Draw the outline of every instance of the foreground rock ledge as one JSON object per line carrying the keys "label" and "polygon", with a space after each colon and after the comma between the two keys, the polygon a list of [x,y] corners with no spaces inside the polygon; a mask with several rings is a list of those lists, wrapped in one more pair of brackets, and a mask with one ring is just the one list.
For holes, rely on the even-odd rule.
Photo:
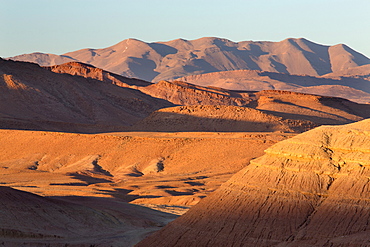
{"label": "foreground rock ledge", "polygon": [[164,228],[140,242],[137,246],[370,246],[370,193],[369,184],[370,170],[370,118],[356,123],[340,126],[323,126],[278,143],[267,149],[265,155],[252,161],[250,165],[235,175],[215,192],[195,206],[184,215],[169,224]]}

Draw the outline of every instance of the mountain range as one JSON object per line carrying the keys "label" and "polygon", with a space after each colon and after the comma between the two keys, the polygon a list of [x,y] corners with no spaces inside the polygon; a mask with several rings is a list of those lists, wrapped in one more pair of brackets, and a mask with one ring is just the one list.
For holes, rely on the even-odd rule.
{"label": "mountain range", "polygon": [[358,52],[343,44],[328,46],[315,43],[303,38],[289,38],[279,42],[259,41],[250,41],[234,42],[226,39],[211,37],[206,37],[194,40],[177,39],[172,41],[147,43],[136,39],[128,39],[106,48],[98,49],[84,49],[66,53],[62,55],[35,53],[21,55],[9,58],[13,60],[34,62],[44,66],[56,65],[68,62],[75,61],[89,64],[116,74],[156,82],[163,80],[170,80],[181,77],[212,72],[238,70],[256,70],[298,75],[320,76],[370,64],[370,59]]}
{"label": "mountain range", "polygon": [[[80,56],[32,54],[43,66],[30,62],[0,59],[0,194],[2,201],[0,228],[0,243],[5,246],[133,246],[212,246],[367,246],[369,242],[369,144],[370,104],[362,104],[368,102],[370,77],[368,59],[344,45],[322,46],[303,39],[288,39],[281,42],[236,42],[215,38],[205,38],[193,41],[177,40],[168,42],[146,43],[131,39],[106,49],[85,49],[77,52]],[[107,67],[125,70],[115,74]],[[50,66],[51,61],[64,63]]]}
{"label": "mountain range", "polygon": [[[269,126],[274,129],[275,122],[282,126],[275,129],[287,132],[301,132],[322,124],[339,124],[357,121],[370,116],[369,105],[352,102],[345,99],[274,90],[268,90],[259,92],[241,91],[235,91],[212,87],[199,86],[183,82],[172,82],[162,81],[158,83],[145,82],[141,80],[123,77],[86,64],[74,62],[48,67],[41,67],[34,63],[0,60],[0,88],[2,92],[0,100],[0,121],[2,128],[63,131],[72,132],[94,133],[104,131],[125,131],[129,130],[148,131],[254,131],[248,123],[261,121],[265,123],[260,126]],[[219,107],[189,107],[185,110],[180,107],[166,110],[165,108],[179,105],[184,106],[214,105]],[[244,106],[255,110],[245,110]]]}

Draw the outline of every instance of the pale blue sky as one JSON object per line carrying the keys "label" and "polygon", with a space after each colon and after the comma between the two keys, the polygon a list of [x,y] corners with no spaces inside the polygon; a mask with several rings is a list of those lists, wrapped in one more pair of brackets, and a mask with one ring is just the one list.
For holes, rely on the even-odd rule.
{"label": "pale blue sky", "polygon": [[34,52],[42,52],[60,54],[84,48],[101,48],[109,46],[128,38],[136,38],[147,42],[166,41],[179,38],[192,39],[209,36],[226,38],[235,41],[249,40],[260,41],[279,41],[289,37],[299,38],[303,37],[317,43],[328,45],[344,43],[356,50],[370,57],[370,0],[226,0],[92,0],[0,0],[0,56],[5,57]]}

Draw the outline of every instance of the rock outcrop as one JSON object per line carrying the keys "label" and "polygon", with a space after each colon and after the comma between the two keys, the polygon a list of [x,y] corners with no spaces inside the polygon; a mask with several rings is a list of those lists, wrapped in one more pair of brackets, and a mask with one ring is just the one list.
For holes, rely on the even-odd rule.
{"label": "rock outcrop", "polygon": [[137,89],[137,86],[147,86],[152,84],[152,83],[145,81],[137,79],[124,77],[104,70],[99,68],[97,68],[91,65],[77,62],[70,62],[59,65],[51,66],[48,66],[43,67],[53,72],[63,74],[67,74],[81,76],[85,78],[89,78],[105,82],[122,87],[132,88]]}
{"label": "rock outcrop", "polygon": [[265,151],[265,155],[251,161],[250,165],[239,172],[212,194],[195,206],[184,215],[141,242],[136,246],[368,246],[370,242],[370,191],[369,187],[370,165],[370,119],[342,126],[322,126],[271,146]]}

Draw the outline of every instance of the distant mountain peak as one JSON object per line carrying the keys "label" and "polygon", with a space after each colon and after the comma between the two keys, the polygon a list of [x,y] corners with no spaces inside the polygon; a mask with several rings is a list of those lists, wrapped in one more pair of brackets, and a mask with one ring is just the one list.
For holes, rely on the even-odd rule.
{"label": "distant mountain peak", "polygon": [[35,62],[45,66],[59,64],[72,61],[77,61],[92,65],[120,75],[156,82],[162,80],[170,80],[191,75],[222,71],[243,70],[257,70],[302,75],[319,76],[358,66],[370,64],[370,59],[345,45],[341,44],[333,46],[328,46],[315,43],[305,38],[288,38],[280,42],[260,41],[247,41],[235,42],[225,38],[211,37],[203,37],[195,40],[178,39],[164,42],[152,42],[148,43],[134,38],[127,39],[107,48],[97,49],[84,49],[60,55],[37,53],[20,55],[10,58],[15,60]]}

